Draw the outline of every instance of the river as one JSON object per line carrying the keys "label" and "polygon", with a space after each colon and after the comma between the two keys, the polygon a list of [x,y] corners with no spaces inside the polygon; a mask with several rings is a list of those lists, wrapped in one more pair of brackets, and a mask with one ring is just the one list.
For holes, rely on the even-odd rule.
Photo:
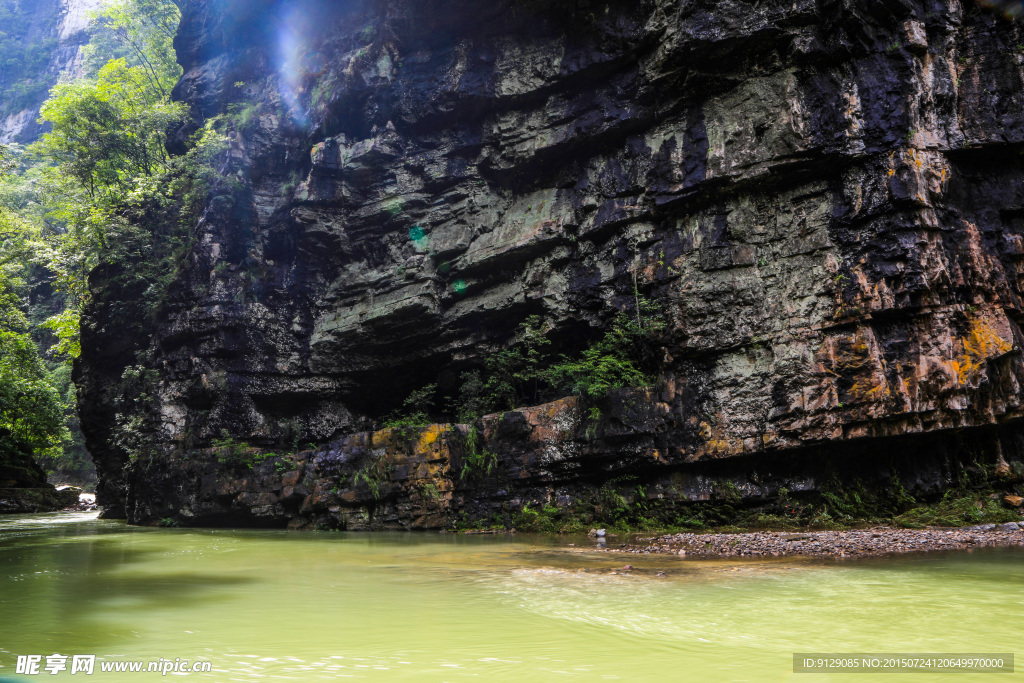
{"label": "river", "polygon": [[[1009,549],[841,561],[804,559],[708,560],[596,553],[587,539],[531,537],[133,528],[86,512],[0,517],[0,680],[91,680],[81,674],[15,676],[16,655],[98,655],[94,681],[147,681],[162,677],[153,673],[99,673],[99,662],[201,660],[210,662],[212,672],[180,674],[192,680],[227,681],[367,679],[421,681],[675,680],[702,681],[851,681],[850,675],[793,674],[793,652],[1014,652],[1024,637],[1024,551]],[[914,680],[991,681],[991,674],[927,674]],[[857,681],[895,681],[899,675],[856,675]]]}

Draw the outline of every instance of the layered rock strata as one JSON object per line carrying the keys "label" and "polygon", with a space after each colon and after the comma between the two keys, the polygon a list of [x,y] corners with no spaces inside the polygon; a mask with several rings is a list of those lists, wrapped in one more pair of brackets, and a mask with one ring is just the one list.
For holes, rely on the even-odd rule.
{"label": "layered rock strata", "polygon": [[[141,293],[119,290],[110,272],[96,272],[78,372],[83,425],[101,477],[100,502],[138,522],[176,514],[185,522],[438,528],[532,504],[560,505],[622,477],[683,505],[710,495],[726,479],[745,496],[769,496],[778,488],[814,490],[838,475],[891,484],[894,473],[936,494],[972,469],[1012,477],[1021,475],[1021,278],[1024,273],[1024,41],[1018,26],[997,13],[961,2],[712,2],[680,0],[470,3],[463,0],[245,3],[185,2],[177,46],[185,74],[176,91],[199,119],[233,116],[226,175],[196,230],[193,248],[155,322],[125,318],[121,304]],[[485,418],[474,426],[495,461],[489,473],[462,476],[469,426],[436,426],[398,439],[371,426],[417,388],[436,382],[440,399],[457,394],[460,375],[513,341],[520,322],[541,315],[558,352],[578,352],[642,295],[657,302],[669,322],[659,380],[650,389],[620,390],[600,400],[599,420],[573,398]],[[277,456],[244,472],[223,456],[225,439]],[[114,431],[127,424],[148,444],[138,455]],[[125,388],[138,377],[148,377],[144,393]]]}

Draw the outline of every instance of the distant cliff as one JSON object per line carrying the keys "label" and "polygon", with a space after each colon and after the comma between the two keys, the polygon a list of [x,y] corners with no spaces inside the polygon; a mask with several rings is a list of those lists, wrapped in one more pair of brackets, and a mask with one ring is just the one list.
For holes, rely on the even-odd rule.
{"label": "distant cliff", "polygon": [[[176,91],[200,120],[223,113],[236,117],[227,185],[213,195],[190,252],[155,323],[118,318],[123,292],[110,272],[93,273],[94,301],[85,318],[79,375],[83,424],[102,479],[101,502],[134,520],[370,527],[439,527],[461,519],[500,519],[545,505],[566,509],[611,489],[680,515],[700,501],[770,501],[781,510],[788,495],[816,494],[837,481],[931,496],[969,480],[1020,481],[1022,466],[1022,280],[1024,265],[1024,40],[1017,24],[968,2],[630,1],[222,2],[185,1],[177,46],[185,73]],[[643,296],[655,302],[668,322],[655,386],[492,415],[474,424],[372,432],[372,425],[416,389],[436,383],[438,406],[457,394],[461,376],[509,344],[527,316],[539,315],[559,353],[579,353]],[[129,453],[116,425],[130,425],[147,446]],[[483,454],[493,462],[467,476]]]}
{"label": "distant cliff", "polygon": [[89,40],[86,29],[89,22],[89,14],[103,4],[105,0],[0,0],[0,18],[2,22],[0,44],[0,143],[27,143],[36,139],[42,131],[37,121],[40,107],[47,97],[50,89],[64,76],[75,76],[81,66],[81,49]]}

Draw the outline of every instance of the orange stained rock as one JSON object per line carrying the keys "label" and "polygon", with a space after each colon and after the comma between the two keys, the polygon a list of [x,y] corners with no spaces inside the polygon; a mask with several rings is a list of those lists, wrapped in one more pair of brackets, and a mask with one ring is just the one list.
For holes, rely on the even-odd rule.
{"label": "orange stained rock", "polygon": [[448,431],[447,425],[432,424],[421,430],[416,450],[421,453],[425,453],[438,441],[442,434]]}
{"label": "orange stained rock", "polygon": [[697,449],[696,454],[697,458],[706,457],[716,458],[737,455],[744,453],[743,442],[735,439],[710,439]]}
{"label": "orange stained rock", "polygon": [[1013,349],[1013,341],[1007,341],[991,323],[985,315],[971,318],[967,335],[960,340],[964,353],[958,358],[951,361],[959,384],[964,385],[979,371],[984,363],[991,359],[1005,354]]}
{"label": "orange stained rock", "polygon": [[866,402],[873,402],[891,397],[891,391],[884,377],[875,377],[873,376],[864,381],[858,380],[849,388],[848,393],[856,400]]}

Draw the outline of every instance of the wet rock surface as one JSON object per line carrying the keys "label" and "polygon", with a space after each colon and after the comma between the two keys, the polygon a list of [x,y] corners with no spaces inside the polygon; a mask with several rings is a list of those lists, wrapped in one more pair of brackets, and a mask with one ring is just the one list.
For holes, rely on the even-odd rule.
{"label": "wet rock surface", "polygon": [[[170,515],[210,523],[425,528],[513,513],[527,505],[564,505],[625,476],[655,499],[685,504],[734,496],[753,502],[861,478],[889,487],[895,471],[913,492],[937,495],[973,467],[987,477],[1023,477],[1021,306],[1024,242],[1024,76],[1020,26],[972,3],[643,2],[328,2],[264,3],[185,1],[177,48],[186,73],[175,91],[202,118],[224,113],[240,101],[258,102],[254,116],[236,124],[224,170],[233,179],[215,192],[165,304],[154,323],[121,304],[143,294],[119,289],[116,273],[94,272],[77,375],[83,427],[101,479],[99,495],[109,514],[142,522]],[[443,437],[430,456],[376,435],[371,426],[417,388],[436,382],[441,402],[458,391],[459,376],[509,344],[527,315],[541,315],[559,352],[578,353],[641,294],[657,302],[669,322],[664,358],[654,387],[613,392],[592,406],[570,398],[445,429],[452,435],[476,426],[498,461],[486,477],[463,478],[461,447]],[[314,444],[295,483],[239,475],[207,450],[221,435],[301,461],[294,444]],[[298,57],[280,53],[282,41],[302,39]],[[129,393],[129,377],[148,377],[145,389]],[[132,425],[134,441],[114,434],[117,425]]]}
{"label": "wet rock surface", "polygon": [[706,557],[775,557],[796,555],[809,556],[851,557],[968,549],[989,546],[1024,546],[1024,523],[993,524],[953,529],[895,529],[886,527],[860,530],[834,531],[725,533],[684,533],[639,539],[633,542],[603,549],[607,552],[673,554],[683,556]]}
{"label": "wet rock surface", "polygon": [[[69,509],[78,509],[79,501],[79,490],[58,490],[50,486],[49,488],[0,488],[0,514],[52,512]],[[88,509],[95,509],[94,506]]]}
{"label": "wet rock surface", "polygon": [[33,460],[31,446],[17,441],[7,429],[0,429],[0,514],[9,513],[22,513],[49,512],[64,509],[78,502],[79,490],[63,491],[48,483],[45,471]]}
{"label": "wet rock surface", "polygon": [[[287,455],[265,454],[252,447],[231,453],[222,448],[194,450],[139,462],[139,474],[132,479],[127,513],[132,521],[149,524],[170,517],[182,525],[250,525],[297,529],[449,529],[457,525],[517,527],[525,509],[576,518],[580,523],[605,522],[616,506],[625,506],[669,526],[703,511],[722,516],[720,524],[735,523],[736,516],[762,513],[785,516],[777,521],[790,525],[805,508],[813,512],[828,495],[841,494],[842,482],[851,482],[855,496],[884,498],[896,494],[936,501],[949,489],[973,480],[977,486],[1020,487],[1021,481],[1012,474],[1024,461],[1014,429],[950,438],[944,435],[893,443],[893,449],[868,454],[854,444],[845,449],[810,449],[803,453],[753,459],[731,458],[678,470],[643,461],[643,452],[627,453],[615,442],[595,441],[588,433],[589,426],[571,400],[482,418],[475,446],[468,440],[472,425],[436,425],[363,432],[339,438],[319,448]],[[491,454],[490,466],[472,466],[473,449]],[[994,474],[998,452],[1011,472],[1002,478]],[[1002,510],[1015,508],[995,493],[987,499]],[[625,472],[645,475],[615,479]],[[595,538],[605,530],[594,527]]]}

